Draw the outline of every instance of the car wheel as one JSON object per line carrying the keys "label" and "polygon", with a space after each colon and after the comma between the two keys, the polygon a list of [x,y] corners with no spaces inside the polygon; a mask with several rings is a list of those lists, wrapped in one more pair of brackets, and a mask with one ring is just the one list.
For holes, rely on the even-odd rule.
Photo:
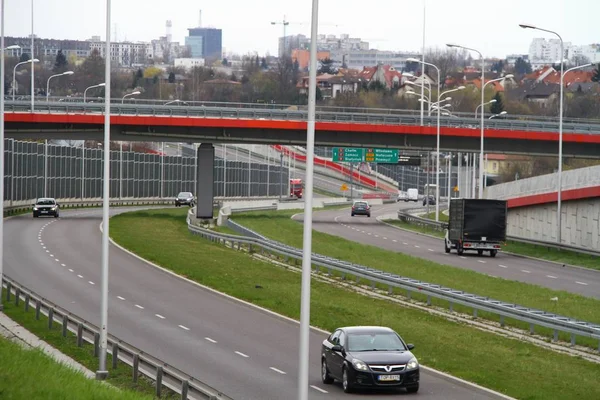
{"label": "car wheel", "polygon": [[464,252],[464,250],[461,244],[460,243],[457,247],[457,253],[458,255],[462,255]]}
{"label": "car wheel", "polygon": [[59,218],[59,213],[56,213],[55,216],[55,218]]}
{"label": "car wheel", "polygon": [[351,217],[354,217],[356,215],[353,213],[352,212]]}
{"label": "car wheel", "polygon": [[371,215],[370,213],[366,215],[368,216],[366,217],[369,217],[370,219]]}
{"label": "car wheel", "polygon": [[451,251],[451,247],[449,247],[446,241],[444,242],[445,246],[445,253],[450,253]]}
{"label": "car wheel", "polygon": [[352,392],[352,388],[348,379],[348,375],[347,368],[345,367],[343,368],[342,381],[342,386],[345,393],[350,393]]}
{"label": "car wheel", "polygon": [[38,214],[37,216],[34,212],[33,217],[34,218],[38,218]]}
{"label": "car wheel", "polygon": [[493,257],[495,257],[497,253],[497,250],[491,250],[490,252],[490,256]]}
{"label": "car wheel", "polygon": [[329,375],[329,372],[326,364],[326,360],[324,359],[322,359],[322,372],[321,370],[322,378],[322,382],[325,384],[329,384],[333,383],[334,379]]}
{"label": "car wheel", "polygon": [[417,393],[419,389],[419,384],[412,386],[410,386],[406,388],[408,393]]}

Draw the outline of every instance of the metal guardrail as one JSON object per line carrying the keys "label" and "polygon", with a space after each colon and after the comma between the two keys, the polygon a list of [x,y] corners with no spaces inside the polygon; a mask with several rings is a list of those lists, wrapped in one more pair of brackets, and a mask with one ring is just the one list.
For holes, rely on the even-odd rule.
{"label": "metal guardrail", "polygon": [[[553,242],[546,241],[513,236],[507,236],[507,239],[516,242],[531,244],[554,249],[571,251],[600,257],[600,251],[567,244],[560,244]],[[438,222],[410,214],[411,210],[400,210],[398,213],[398,218],[403,221],[411,224],[428,227],[440,231],[444,231],[449,224],[445,222]]]}
{"label": "metal guardrail", "polygon": [[[598,351],[600,351],[600,325],[550,313],[545,311],[521,306],[434,284],[377,270],[372,268],[313,253],[312,258],[312,264],[318,268],[325,268],[330,275],[333,270],[342,274],[342,278],[346,280],[346,275],[354,276],[357,282],[364,280],[369,282],[374,290],[376,284],[387,286],[390,294],[394,288],[406,291],[409,298],[413,292],[427,295],[427,304],[431,306],[431,297],[447,301],[451,310],[454,304],[458,304],[472,308],[474,317],[477,317],[478,310],[492,313],[500,316],[500,322],[503,327],[505,317],[524,322],[529,323],[531,333],[534,326],[538,326],[553,329],[554,341],[558,341],[558,332],[565,332],[571,334],[571,344],[574,345],[576,336],[588,337],[599,340]],[[215,242],[229,242],[233,248],[240,249],[242,245],[247,246],[250,252],[258,250],[276,255],[286,260],[302,260],[302,250],[265,238],[255,232],[250,231],[254,237],[246,237],[215,232],[201,227],[195,226],[188,214],[187,220],[189,232]]]}
{"label": "metal guardrail", "polygon": [[[269,109],[191,106],[151,105],[121,104],[111,104],[111,115],[156,116],[171,116],[213,118],[292,120],[306,121],[308,117],[307,111],[286,109]],[[317,111],[316,120],[322,122],[362,123],[373,124],[404,125],[420,125],[419,115],[413,114],[398,114],[356,113],[324,111]],[[539,131],[556,132],[558,128],[556,122],[515,119],[496,119],[486,121],[487,129]],[[104,103],[71,103],[59,102],[51,103],[39,102],[36,106],[36,113],[99,114],[104,113]],[[588,122],[584,123],[563,123],[563,132],[571,132],[595,134],[600,134],[600,123]],[[442,126],[447,127],[478,128],[480,121],[472,117],[466,116],[461,118],[452,118],[442,117],[441,122]],[[30,112],[30,103],[23,101],[7,101],[5,105],[5,112]],[[436,117],[426,116],[423,123],[428,126],[436,126]]]}
{"label": "metal guardrail", "polygon": [[[206,384],[151,355],[109,334],[108,339],[108,353],[112,354],[112,369],[117,368],[118,360],[133,368],[132,380],[136,383],[140,374],[145,376],[154,382],[156,396],[160,397],[164,387],[168,388],[174,392],[181,395],[181,399],[234,400]],[[13,295],[16,306],[24,300],[26,312],[31,306],[35,308],[36,320],[43,314],[47,316],[49,330],[56,323],[62,325],[62,336],[67,337],[67,331],[74,333],[77,338],[77,345],[81,347],[84,341],[94,345],[94,355],[98,357],[100,331],[98,327],[83,319],[76,316],[21,285],[7,276],[3,276],[2,284],[6,289],[6,301],[10,302]]]}

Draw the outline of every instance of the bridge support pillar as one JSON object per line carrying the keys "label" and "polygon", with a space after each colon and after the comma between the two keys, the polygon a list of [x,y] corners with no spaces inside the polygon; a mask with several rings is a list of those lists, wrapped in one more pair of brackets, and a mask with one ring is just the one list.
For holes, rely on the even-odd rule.
{"label": "bridge support pillar", "polygon": [[200,219],[213,219],[214,183],[214,166],[215,150],[212,143],[202,143],[197,149],[197,172],[195,193],[197,197],[196,212],[196,217]]}

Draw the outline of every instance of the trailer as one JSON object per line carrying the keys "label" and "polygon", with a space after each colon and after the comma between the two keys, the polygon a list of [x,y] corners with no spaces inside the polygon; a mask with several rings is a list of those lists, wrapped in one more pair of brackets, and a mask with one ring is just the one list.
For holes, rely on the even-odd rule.
{"label": "trailer", "polygon": [[506,241],[507,211],[507,202],[503,200],[479,199],[451,199],[449,211],[449,223],[446,231],[444,243],[446,253],[450,253],[454,248],[459,256],[466,251],[477,251],[480,256],[485,252],[489,252],[491,257],[495,257],[501,247],[502,243]]}

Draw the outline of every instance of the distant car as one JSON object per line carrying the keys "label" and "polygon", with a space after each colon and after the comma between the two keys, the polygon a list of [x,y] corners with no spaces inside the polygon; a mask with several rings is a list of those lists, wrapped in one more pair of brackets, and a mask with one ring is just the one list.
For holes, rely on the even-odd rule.
{"label": "distant car", "polygon": [[407,201],[408,201],[408,196],[406,192],[399,192],[396,202],[398,202],[402,200]]}
{"label": "distant car", "polygon": [[405,388],[410,393],[416,393],[419,389],[420,372],[418,360],[411,352],[415,345],[405,343],[401,337],[392,328],[373,326],[338,327],[322,344],[321,365],[322,383],[331,384],[336,379],[342,382],[343,391],[347,393],[356,388],[372,388],[376,389],[393,388]]}
{"label": "distant car", "polygon": [[407,192],[407,196],[404,200],[406,201],[404,202],[412,201],[417,202],[418,200],[418,189],[414,188],[409,188]]}
{"label": "distant car", "polygon": [[180,192],[175,199],[175,206],[178,207],[182,205],[187,205],[191,207],[193,207],[195,203],[195,199],[193,194],[190,192]]}
{"label": "distant car", "polygon": [[37,218],[41,216],[53,216],[58,219],[59,215],[59,205],[54,198],[38,198],[32,206],[33,218]]}
{"label": "distant car", "polygon": [[423,206],[426,206],[428,202],[429,204],[430,205],[435,205],[436,203],[435,197],[432,195],[428,195],[430,196],[425,196],[423,199]]}
{"label": "distant car", "polygon": [[370,218],[371,214],[370,207],[367,201],[355,201],[353,204],[351,211],[351,216],[353,217],[356,215],[365,215]]}

